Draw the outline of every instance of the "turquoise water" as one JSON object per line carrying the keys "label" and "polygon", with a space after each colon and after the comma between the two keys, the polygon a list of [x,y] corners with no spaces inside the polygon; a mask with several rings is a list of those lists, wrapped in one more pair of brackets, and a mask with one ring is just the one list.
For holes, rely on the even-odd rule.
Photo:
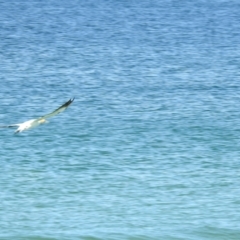
{"label": "turquoise water", "polygon": [[1,106],[0,125],[17,123],[49,113],[70,98],[75,97],[75,101],[67,110],[40,127],[14,136],[12,129],[0,129],[0,240],[73,240],[77,239],[90,240],[240,240],[240,187],[240,122],[240,89],[239,78],[240,54],[239,3],[233,0],[189,1],[148,0],[144,1],[83,1],[42,1],[38,0],[20,1],[0,1],[0,87]]}

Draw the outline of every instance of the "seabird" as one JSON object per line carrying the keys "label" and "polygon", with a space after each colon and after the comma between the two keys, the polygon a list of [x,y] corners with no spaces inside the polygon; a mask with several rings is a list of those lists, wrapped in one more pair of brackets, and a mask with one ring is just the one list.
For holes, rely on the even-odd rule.
{"label": "seabird", "polygon": [[52,112],[41,117],[34,119],[29,120],[22,123],[16,124],[7,125],[3,126],[0,126],[0,128],[9,128],[18,127],[16,131],[15,130],[15,134],[32,128],[39,126],[40,124],[47,123],[47,119],[56,115],[64,111],[74,100],[74,98],[69,100],[68,101]]}

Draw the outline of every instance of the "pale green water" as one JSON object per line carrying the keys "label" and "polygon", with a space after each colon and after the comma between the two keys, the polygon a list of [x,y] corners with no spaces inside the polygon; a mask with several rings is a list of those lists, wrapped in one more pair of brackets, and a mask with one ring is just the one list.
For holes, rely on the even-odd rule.
{"label": "pale green water", "polygon": [[140,240],[152,239],[175,240],[240,240],[239,188],[240,110],[239,64],[240,54],[239,5],[233,1],[192,2],[188,1],[146,1],[142,3],[122,1],[75,1],[61,2],[53,0],[46,3],[39,1],[24,1],[0,2],[1,11],[0,42],[1,109],[0,124],[16,123],[40,116],[53,110],[74,95],[76,99],[67,111],[52,119],[50,123],[19,135],[13,135],[12,129],[0,129],[0,156],[1,160],[0,177],[0,239],[43,240],[82,239],[86,240],[115,239]]}

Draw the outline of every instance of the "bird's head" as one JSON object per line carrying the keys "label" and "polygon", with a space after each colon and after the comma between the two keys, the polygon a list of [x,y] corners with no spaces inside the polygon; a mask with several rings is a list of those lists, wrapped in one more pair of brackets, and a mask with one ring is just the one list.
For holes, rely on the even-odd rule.
{"label": "bird's head", "polygon": [[46,123],[48,122],[44,119],[40,119],[38,122],[41,124]]}

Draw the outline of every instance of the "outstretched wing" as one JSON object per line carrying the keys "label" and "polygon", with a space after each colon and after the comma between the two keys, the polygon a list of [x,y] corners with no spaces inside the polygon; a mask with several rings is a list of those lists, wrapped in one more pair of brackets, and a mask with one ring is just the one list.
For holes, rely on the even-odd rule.
{"label": "outstretched wing", "polygon": [[38,120],[45,119],[52,117],[64,111],[74,100],[74,98],[69,100],[68,101],[52,112],[43,116],[39,118],[38,119]]}

